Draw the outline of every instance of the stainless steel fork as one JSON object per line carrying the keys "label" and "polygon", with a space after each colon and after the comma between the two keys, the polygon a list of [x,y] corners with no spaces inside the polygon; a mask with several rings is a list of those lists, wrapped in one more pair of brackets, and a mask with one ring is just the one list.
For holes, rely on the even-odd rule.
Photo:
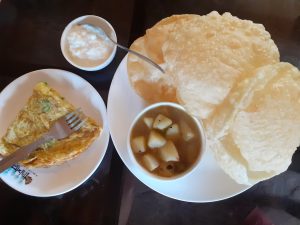
{"label": "stainless steel fork", "polygon": [[48,132],[39,139],[33,143],[23,147],[6,157],[3,158],[0,162],[0,173],[7,169],[7,168],[20,161],[27,158],[29,155],[31,153],[43,144],[53,139],[62,139],[67,137],[74,132],[79,130],[84,124],[86,120],[86,118],[83,114],[80,109],[78,109],[58,119],[53,125]]}

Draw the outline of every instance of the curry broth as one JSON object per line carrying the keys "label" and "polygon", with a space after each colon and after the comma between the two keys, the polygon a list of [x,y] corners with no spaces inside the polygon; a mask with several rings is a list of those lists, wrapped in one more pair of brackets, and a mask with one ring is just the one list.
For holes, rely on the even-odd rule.
{"label": "curry broth", "polygon": [[[199,156],[201,147],[201,138],[200,132],[197,125],[191,116],[182,110],[173,107],[167,106],[160,106],[149,111],[142,115],[133,128],[130,139],[132,147],[132,140],[136,137],[140,136],[144,136],[146,140],[146,151],[137,153],[133,152],[136,159],[146,170],[147,168],[142,159],[145,154],[149,154],[155,157],[155,158],[159,163],[159,167],[150,172],[163,177],[170,177],[178,175],[186,171],[195,163]],[[191,129],[194,134],[194,136],[191,140],[187,141],[184,140],[181,133],[181,127],[179,127],[180,131],[180,136],[170,138],[166,137],[166,129],[161,131],[157,129],[152,128],[148,128],[143,119],[146,117],[150,117],[154,119],[160,114],[161,114],[171,119],[173,124],[180,124],[180,121],[184,121]],[[154,130],[159,133],[168,140],[172,140],[177,149],[179,156],[179,162],[173,161],[166,162],[161,159],[158,153],[158,148],[150,149],[147,144],[149,135],[151,130]]]}

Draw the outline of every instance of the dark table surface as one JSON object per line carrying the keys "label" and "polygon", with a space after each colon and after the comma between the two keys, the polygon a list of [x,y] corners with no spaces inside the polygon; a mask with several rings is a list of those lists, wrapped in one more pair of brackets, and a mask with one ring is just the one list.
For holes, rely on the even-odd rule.
{"label": "dark table surface", "polygon": [[[87,72],[79,70],[70,65],[63,57],[60,50],[60,37],[64,28],[71,20],[82,15],[93,14],[108,19],[115,29],[120,43],[128,46],[138,37],[144,34],[145,30],[163,18],[174,14],[191,13],[203,15],[215,10],[222,13],[227,11],[243,19],[250,19],[257,23],[262,23],[271,34],[281,53],[281,60],[289,62],[300,68],[300,0],[294,0],[177,0],[112,0],[108,1],[98,0],[1,0],[0,5],[0,90],[21,75],[34,70],[46,68],[56,68],[71,71],[81,76],[93,85],[98,91],[106,102],[111,81],[115,71],[125,53],[118,50],[115,58],[109,66],[101,71]],[[105,158],[95,173],[86,182],[76,189],[63,195],[47,198],[37,198],[24,195],[12,189],[0,181],[0,225],[14,224],[33,225],[37,224],[48,225],[61,225],[136,224],[219,224],[226,225],[245,224],[245,218],[252,212],[252,216],[261,213],[273,220],[275,224],[294,225],[300,225],[300,154],[299,149],[294,155],[291,165],[287,171],[280,175],[266,181],[259,183],[243,193],[229,199],[217,202],[199,204],[182,202],[165,197],[151,190],[134,177],[123,164],[116,152],[112,142],[110,142]]]}

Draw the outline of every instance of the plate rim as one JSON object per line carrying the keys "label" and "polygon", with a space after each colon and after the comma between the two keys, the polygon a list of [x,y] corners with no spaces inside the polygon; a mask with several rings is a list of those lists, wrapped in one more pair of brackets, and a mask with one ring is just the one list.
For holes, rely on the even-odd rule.
{"label": "plate rim", "polygon": [[[74,190],[80,186],[92,176],[98,168],[102,162],[106,154],[108,147],[110,138],[109,123],[108,124],[107,108],[100,93],[86,80],[80,76],[72,72],[60,69],[50,68],[46,68],[44,69],[40,69],[31,71],[24,74],[18,77],[12,81],[1,90],[0,96],[6,91],[10,90],[14,86],[14,82],[16,82],[26,77],[33,76],[31,74],[43,72],[50,73],[48,74],[55,73],[64,73],[76,78],[83,82],[93,90],[97,96],[100,101],[99,104],[103,106],[99,107],[99,113],[101,114],[103,122],[102,127],[102,131],[99,136],[98,139],[104,138],[104,147],[102,155],[100,155],[99,159],[90,172],[79,182],[75,185],[62,191],[50,194],[39,194],[31,193],[24,191],[17,187],[14,187],[7,182],[3,174],[0,174],[0,179],[8,186],[14,190],[21,193],[29,196],[46,198],[48,197],[52,197],[64,194]],[[102,114],[102,107],[104,111]],[[56,75],[49,75],[52,76],[58,76]],[[72,79],[71,77],[67,80]]]}

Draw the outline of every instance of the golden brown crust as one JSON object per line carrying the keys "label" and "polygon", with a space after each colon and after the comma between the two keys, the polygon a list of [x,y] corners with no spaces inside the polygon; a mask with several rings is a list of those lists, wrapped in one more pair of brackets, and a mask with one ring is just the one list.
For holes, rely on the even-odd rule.
{"label": "golden brown crust", "polygon": [[[39,138],[48,131],[52,124],[59,118],[76,109],[74,106],[66,101],[60,94],[43,82],[39,82],[35,87],[33,91],[33,95],[29,98],[28,102],[18,114],[16,118],[9,127],[6,134],[2,139],[0,145],[0,154],[7,155],[15,151],[20,147],[30,144]],[[101,128],[93,119],[89,118],[88,119],[84,126],[78,131],[72,134],[68,137],[64,139],[55,141],[49,145],[44,146],[38,149],[34,152],[25,160],[21,163],[27,167],[48,167],[54,165],[58,165],[77,156],[77,155],[86,150],[99,135],[101,131]]]}

